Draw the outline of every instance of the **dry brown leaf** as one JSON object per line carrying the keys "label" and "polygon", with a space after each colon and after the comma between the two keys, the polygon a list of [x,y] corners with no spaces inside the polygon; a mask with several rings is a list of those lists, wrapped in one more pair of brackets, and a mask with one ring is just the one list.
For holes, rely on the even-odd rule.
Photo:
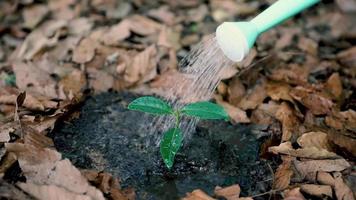
{"label": "dry brown leaf", "polygon": [[222,80],[230,79],[231,78],[235,76],[239,71],[236,67],[237,66],[230,65],[226,65],[228,66],[224,66],[219,73],[219,75],[218,75],[221,79]]}
{"label": "dry brown leaf", "polygon": [[[77,194],[55,185],[39,185],[32,183],[18,183],[17,186],[27,193],[34,197],[38,199],[55,200],[63,199],[70,200],[89,200],[93,199],[88,195],[84,194]],[[102,199],[100,198],[95,198],[98,199]]]}
{"label": "dry brown leaf", "polygon": [[283,132],[282,138],[282,142],[292,140],[299,135],[299,134],[298,130],[300,123],[294,112],[294,111],[287,103],[283,102],[279,107],[275,115],[275,116],[282,124],[282,134]]}
{"label": "dry brown leaf", "polygon": [[268,82],[266,86],[267,94],[272,99],[276,101],[283,100],[289,101],[290,102],[294,102],[292,98],[289,93],[291,89],[291,87],[287,84],[275,82]]}
{"label": "dry brown leaf", "polygon": [[312,55],[313,56],[317,56],[318,54],[318,43],[317,43],[313,40],[309,38],[303,37],[302,36],[299,40],[298,45],[299,48],[305,52]]}
{"label": "dry brown leaf", "polygon": [[329,185],[333,187],[335,186],[335,180],[330,173],[321,171],[317,173],[317,181],[322,184],[325,185]]}
{"label": "dry brown leaf", "polygon": [[336,172],[334,173],[335,183],[335,193],[338,200],[355,200],[355,198],[353,192],[345,183],[340,172]]}
{"label": "dry brown leaf", "polygon": [[343,12],[347,12],[354,13],[356,12],[356,2],[353,0],[336,0],[337,5],[338,5]]}
{"label": "dry brown leaf", "polygon": [[207,195],[206,193],[199,189],[197,189],[190,193],[187,193],[186,197],[182,198],[182,200],[215,200],[215,199]]}
{"label": "dry brown leaf", "polygon": [[303,87],[297,86],[297,87],[292,89],[290,93],[290,94],[294,99],[298,101],[310,110],[313,114],[317,115],[326,114],[330,113],[333,105],[333,102],[326,96],[319,92],[317,92],[312,89],[308,89]]}
{"label": "dry brown leaf", "polygon": [[348,49],[341,52],[337,55],[338,60],[345,66],[351,69],[354,69],[356,66],[356,47],[352,47]]}
{"label": "dry brown leaf", "polygon": [[343,89],[342,87],[342,83],[340,77],[341,76],[337,73],[333,73],[328,79],[325,85],[325,88],[336,98],[334,99],[339,99],[341,97]]}
{"label": "dry brown leaf", "polygon": [[118,24],[111,27],[107,30],[105,30],[105,31],[100,39],[105,45],[118,45],[120,41],[121,41],[127,38],[131,35],[130,30],[130,22],[126,20],[124,20],[119,23]]}
{"label": "dry brown leaf", "polygon": [[339,132],[333,132],[329,134],[328,135],[328,139],[334,144],[345,149],[349,152],[354,156],[356,156],[356,139],[349,136],[344,135]]}
{"label": "dry brown leaf", "polygon": [[35,28],[44,18],[48,13],[49,11],[48,7],[40,4],[41,5],[36,5],[30,6],[25,8],[23,12],[24,23],[24,27],[31,29]]}
{"label": "dry brown leaf", "polygon": [[261,82],[263,83],[258,84],[253,88],[251,90],[247,91],[247,95],[244,96],[238,104],[238,107],[242,109],[243,110],[254,109],[263,102],[267,95],[265,87],[265,81]]}
{"label": "dry brown leaf", "polygon": [[13,70],[16,75],[16,84],[20,90],[27,91],[27,93],[31,94],[32,92],[36,94],[40,94],[46,97],[52,98],[56,98],[58,97],[56,87],[56,83],[47,72],[40,69],[35,66],[34,63],[30,62],[24,63],[26,62],[14,62],[12,66]]}
{"label": "dry brown leaf", "polygon": [[228,97],[227,98],[229,103],[235,106],[237,106],[241,99],[242,99],[246,92],[245,88],[243,84],[240,79],[241,78],[235,77],[229,82],[227,90]]}
{"label": "dry brown leaf", "polygon": [[[73,166],[68,159],[62,160],[61,154],[54,150],[46,148],[40,148],[32,146],[32,145],[16,143],[9,143],[5,145],[8,152],[12,152],[16,154],[18,161],[23,173],[26,177],[27,183],[31,183],[39,185],[48,185],[46,186],[54,185],[58,187],[62,188],[70,192],[76,193],[81,195],[86,194],[94,199],[104,199],[103,194],[93,187],[89,185],[85,177],[81,175],[80,171]],[[46,193],[43,195],[51,195]]]}
{"label": "dry brown leaf", "polygon": [[315,147],[319,149],[324,149],[330,151],[332,151],[332,149],[328,140],[328,134],[318,131],[320,132],[309,132],[305,133],[300,137],[299,137],[297,141],[298,143],[302,148]]}
{"label": "dry brown leaf", "polygon": [[241,190],[239,185],[235,184],[236,185],[233,185],[226,187],[223,188],[218,186],[214,188],[214,194],[218,197],[223,197],[227,200],[238,200],[239,198],[240,192]]}
{"label": "dry brown leaf", "polygon": [[249,123],[250,121],[248,117],[247,116],[246,112],[237,107],[234,106],[224,101],[221,96],[217,96],[216,94],[215,98],[218,104],[222,106],[228,114],[233,123]]}
{"label": "dry brown leaf", "polygon": [[271,79],[275,81],[279,81],[288,83],[293,84],[302,85],[308,82],[309,70],[305,69],[306,68],[299,65],[293,64],[291,64],[286,67],[277,68],[271,72],[273,73],[268,77]]}
{"label": "dry brown leaf", "polygon": [[284,192],[285,194],[284,200],[305,200],[304,196],[303,195],[300,191],[300,190],[299,186],[298,188],[294,188],[290,190],[288,190]]}
{"label": "dry brown leaf", "polygon": [[137,54],[133,59],[130,65],[126,68],[124,78],[126,81],[132,84],[139,82],[140,83],[144,83],[151,80],[156,77],[157,71],[157,62],[156,58],[157,54],[157,50],[155,46],[151,45],[143,51]]}
{"label": "dry brown leaf", "polygon": [[53,47],[57,44],[61,29],[67,26],[67,22],[59,20],[55,21],[50,20],[45,23],[39,28],[29,34],[26,38],[22,45],[18,47],[18,48],[14,53],[14,58],[13,59],[25,60],[29,60],[31,59],[37,54],[43,50],[47,48]]}
{"label": "dry brown leaf", "polygon": [[89,85],[90,87],[95,89],[95,92],[105,92],[112,88],[114,83],[114,79],[112,75],[111,75],[107,72],[103,70],[98,70],[94,68],[88,68],[87,70],[89,78],[88,77]]}
{"label": "dry brown leaf", "polygon": [[282,160],[283,160],[282,164],[280,164],[276,171],[274,175],[273,189],[280,190],[286,189],[289,186],[291,178],[293,174],[293,170],[291,168],[291,162],[293,158],[289,156],[282,156]]}
{"label": "dry brown leaf", "polygon": [[317,159],[340,158],[338,157],[341,157],[332,152],[330,152],[324,149],[320,149],[316,147],[309,147],[298,149],[293,149],[293,148],[290,142],[285,142],[283,143],[282,143],[278,146],[271,147],[270,146],[269,151],[274,153],[277,154],[284,154],[296,157],[304,158]]}
{"label": "dry brown leaf", "polygon": [[319,185],[309,184],[305,184],[300,186],[301,190],[301,191],[313,196],[320,197],[328,196],[328,197],[332,198],[332,188],[328,185]]}
{"label": "dry brown leaf", "polygon": [[127,19],[130,27],[130,30],[135,33],[143,36],[147,36],[152,34],[156,34],[162,29],[162,25],[146,17],[139,15],[135,15]]}
{"label": "dry brown leaf", "polygon": [[89,37],[82,39],[79,44],[74,50],[73,52],[73,56],[72,60],[77,63],[83,64],[88,62],[92,60],[94,58],[96,50],[98,47],[98,46],[97,42]]}
{"label": "dry brown leaf", "polygon": [[174,13],[170,11],[168,6],[164,5],[160,7],[159,8],[150,10],[148,13],[149,16],[162,22],[165,24],[170,26],[174,24],[176,20],[175,15]]}
{"label": "dry brown leaf", "polygon": [[75,97],[74,96],[82,94],[81,93],[81,92],[85,87],[87,83],[86,80],[85,74],[80,70],[73,70],[70,74],[61,79],[59,83],[59,87],[62,87],[67,99],[71,99]]}
{"label": "dry brown leaf", "polygon": [[293,162],[295,167],[302,177],[307,179],[308,180],[315,181],[318,172],[322,171],[325,172],[343,171],[351,166],[345,159],[337,159],[333,160],[312,160],[300,161],[294,160]]}

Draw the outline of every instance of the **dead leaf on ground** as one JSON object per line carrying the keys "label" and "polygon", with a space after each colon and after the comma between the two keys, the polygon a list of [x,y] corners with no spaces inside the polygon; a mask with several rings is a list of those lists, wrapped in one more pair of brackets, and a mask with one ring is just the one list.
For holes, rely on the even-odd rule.
{"label": "dead leaf on ground", "polygon": [[302,177],[307,179],[308,180],[315,181],[317,174],[317,172],[323,171],[324,172],[329,172],[342,171],[352,166],[344,159],[335,159],[333,160],[308,160],[302,161],[294,160],[293,162],[295,167]]}
{"label": "dead leaf on ground", "polygon": [[229,116],[231,120],[235,123],[249,123],[250,121],[248,117],[247,116],[246,112],[237,107],[234,106],[224,101],[221,96],[217,96],[216,94],[215,99],[219,105],[220,105],[225,109]]}
{"label": "dead leaf on ground", "polygon": [[317,173],[317,178],[316,180],[320,183],[324,185],[329,185],[333,187],[335,186],[335,180],[331,174],[327,172],[325,172],[321,171]]}
{"label": "dead leaf on ground", "polygon": [[90,88],[94,88],[95,90],[95,92],[105,92],[112,88],[114,83],[114,79],[112,75],[111,75],[107,72],[103,70],[99,70],[94,68],[89,68],[87,69],[88,75],[88,80]]}
{"label": "dead leaf on ground", "polygon": [[275,116],[282,124],[282,134],[283,132],[282,138],[282,142],[285,141],[290,141],[290,140],[294,141],[299,135],[299,129],[300,123],[294,112],[293,108],[290,107],[287,103],[283,102],[279,107],[276,113],[275,112]]}
{"label": "dead leaf on ground", "polygon": [[332,188],[328,185],[321,185],[309,184],[305,184],[300,186],[302,192],[304,192],[310,195],[322,198],[323,197],[327,196],[331,198],[332,198]]}
{"label": "dead leaf on ground", "polygon": [[75,95],[80,95],[82,90],[84,89],[87,83],[86,80],[85,74],[80,70],[73,70],[70,74],[62,78],[59,83],[59,87],[63,89],[63,91],[68,99],[70,99],[74,98]]}
{"label": "dead leaf on ground", "polygon": [[303,195],[300,191],[300,188],[298,187],[296,188],[294,188],[290,190],[285,191],[284,194],[285,192],[285,196],[284,200],[305,200],[304,196]]}
{"label": "dead leaf on ground", "polygon": [[280,67],[273,70],[271,75],[267,76],[271,79],[275,81],[279,81],[288,83],[292,84],[303,85],[308,82],[309,70],[305,69],[306,68],[299,65],[293,64],[292,64],[285,67]]}
{"label": "dead leaf on ground", "polygon": [[289,156],[282,156],[282,160],[283,160],[282,164],[280,164],[276,171],[274,175],[273,189],[280,190],[286,189],[289,185],[293,174],[293,170],[291,168],[291,162],[293,158]]}
{"label": "dead leaf on ground", "polygon": [[309,38],[304,37],[300,37],[302,38],[299,38],[298,47],[305,52],[313,56],[317,56],[318,54],[318,43],[317,43],[313,40]]}
{"label": "dead leaf on ground", "polygon": [[326,90],[328,90],[334,97],[337,100],[341,97],[343,89],[342,87],[342,83],[340,77],[341,76],[337,73],[333,73],[328,79],[325,85]]}
{"label": "dead leaf on ground", "polygon": [[333,113],[325,118],[325,122],[328,126],[339,130],[346,129],[352,131],[356,129],[356,111],[352,110],[354,109],[349,109],[349,110],[338,112],[339,111],[334,111]]}
{"label": "dead leaf on ground", "polygon": [[337,55],[338,60],[345,66],[351,69],[354,69],[356,66],[356,47],[352,47],[348,49],[341,52]]}
{"label": "dead leaf on ground", "polygon": [[329,151],[333,151],[332,150],[330,143],[328,139],[328,134],[319,131],[317,132],[309,132],[305,133],[300,137],[299,137],[297,141],[298,143],[302,148],[315,147],[319,149],[324,149]]}
{"label": "dead leaf on ground", "polygon": [[94,58],[96,49],[98,48],[98,46],[97,42],[89,37],[82,39],[79,44],[74,50],[73,52],[73,56],[72,60],[77,63],[83,64],[88,62],[92,60]]}
{"label": "dead leaf on ground", "polygon": [[16,75],[16,84],[20,90],[26,91],[31,94],[31,92],[35,93],[36,94],[40,94],[47,97],[53,98],[57,98],[58,96],[56,87],[56,83],[47,72],[44,71],[35,66],[34,63],[30,62],[24,63],[26,62],[15,62],[12,66],[13,70]]}
{"label": "dead leaf on ground", "polygon": [[127,19],[130,27],[130,30],[135,33],[143,36],[147,36],[152,34],[156,34],[162,29],[162,25],[146,17],[139,15],[135,15]]}
{"label": "dead leaf on ground", "polygon": [[334,173],[335,183],[335,193],[338,200],[355,200],[355,198],[353,192],[345,183],[340,172],[336,172]]}
{"label": "dead leaf on ground", "polygon": [[174,24],[175,23],[177,18],[176,17],[174,13],[170,11],[168,6],[164,5],[160,7],[159,8],[150,10],[148,13],[149,16],[158,20],[170,26]]}
{"label": "dead leaf on ground", "polygon": [[261,82],[263,83],[258,84],[253,88],[252,89],[247,91],[247,93],[241,100],[238,104],[238,107],[242,109],[243,110],[254,109],[263,102],[267,95],[265,87],[265,81]]}
{"label": "dead leaf on ground", "polygon": [[48,7],[44,5],[31,5],[33,6],[26,7],[23,12],[23,18],[25,19],[24,26],[25,27],[31,29],[35,28],[44,18],[48,13],[49,11]]}
{"label": "dead leaf on ground", "polygon": [[186,194],[186,197],[182,198],[182,200],[215,200],[215,199],[207,195],[206,193],[199,189],[195,190],[193,192],[189,193]]}
{"label": "dead leaf on ground", "polygon": [[118,45],[119,42],[127,38],[131,35],[130,28],[130,22],[126,20],[124,20],[117,24],[113,26],[112,26],[107,30],[103,30],[103,34],[100,38],[101,41],[106,45]]}
{"label": "dead leaf on ground", "polygon": [[235,77],[229,82],[227,90],[228,100],[229,103],[235,106],[237,106],[241,99],[242,99],[246,92],[245,88],[242,82],[239,77]]}
{"label": "dead leaf on ground", "polygon": [[214,194],[218,197],[223,197],[227,200],[238,200],[239,198],[240,192],[241,190],[239,185],[235,184],[236,185],[233,185],[226,187],[223,188],[218,186],[214,188]]}
{"label": "dead leaf on ground", "polygon": [[269,151],[274,153],[277,154],[284,154],[296,157],[302,158],[319,159],[337,158],[341,157],[336,154],[332,152],[330,152],[324,149],[320,149],[314,146],[310,147],[295,149],[292,146],[290,142],[285,142],[283,143],[282,143],[278,146],[271,147],[270,146]]}
{"label": "dead leaf on ground", "polygon": [[346,150],[352,154],[354,156],[356,156],[356,138],[355,138],[342,134],[342,132],[331,132],[328,136],[329,141],[338,146]]}
{"label": "dead leaf on ground", "polygon": [[300,86],[297,86],[291,90],[290,94],[294,99],[298,101],[310,110],[313,114],[318,115],[327,114],[331,112],[331,109],[333,105],[333,102],[325,95],[312,89],[308,89]]}

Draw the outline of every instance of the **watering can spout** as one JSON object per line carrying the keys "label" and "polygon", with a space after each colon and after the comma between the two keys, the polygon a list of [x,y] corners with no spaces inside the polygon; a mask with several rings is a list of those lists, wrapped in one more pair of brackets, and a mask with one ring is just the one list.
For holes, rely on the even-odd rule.
{"label": "watering can spout", "polygon": [[237,62],[242,60],[247,55],[249,51],[253,46],[258,36],[262,33],[268,30],[284,21],[289,18],[299,13],[305,9],[321,1],[319,0],[278,0],[278,1],[254,18],[248,22],[225,22],[218,26],[216,30],[216,35],[217,41],[224,54],[231,60]]}

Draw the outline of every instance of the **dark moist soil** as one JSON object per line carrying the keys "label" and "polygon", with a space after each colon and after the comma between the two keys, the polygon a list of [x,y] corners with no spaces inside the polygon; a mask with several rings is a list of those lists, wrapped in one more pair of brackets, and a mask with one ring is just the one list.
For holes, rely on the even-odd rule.
{"label": "dark moist soil", "polygon": [[78,167],[86,169],[103,170],[111,173],[115,176],[120,178],[122,187],[135,187],[138,199],[177,199],[196,189],[201,189],[212,195],[215,186],[228,186],[232,184],[239,184],[242,189],[242,195],[255,195],[271,190],[272,176],[269,165],[276,166],[268,161],[259,160],[259,147],[261,143],[252,133],[254,126],[232,125],[228,122],[218,121],[201,121],[198,125],[190,140],[186,142],[176,157],[175,164],[170,172],[166,169],[159,155],[159,148],[153,145],[149,146],[144,145],[149,139],[142,130],[146,130],[153,118],[136,111],[130,111],[126,109],[129,102],[139,96],[127,93],[105,93],[89,98],[81,109],[80,118],[68,123],[64,123],[56,127],[53,135],[56,148],[68,158]]}

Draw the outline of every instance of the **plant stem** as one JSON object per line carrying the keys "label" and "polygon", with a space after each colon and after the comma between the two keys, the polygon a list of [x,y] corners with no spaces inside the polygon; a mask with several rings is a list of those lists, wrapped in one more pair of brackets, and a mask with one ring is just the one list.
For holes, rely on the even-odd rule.
{"label": "plant stem", "polygon": [[180,116],[180,114],[178,110],[174,112],[175,120],[175,127],[178,128],[179,128]]}

